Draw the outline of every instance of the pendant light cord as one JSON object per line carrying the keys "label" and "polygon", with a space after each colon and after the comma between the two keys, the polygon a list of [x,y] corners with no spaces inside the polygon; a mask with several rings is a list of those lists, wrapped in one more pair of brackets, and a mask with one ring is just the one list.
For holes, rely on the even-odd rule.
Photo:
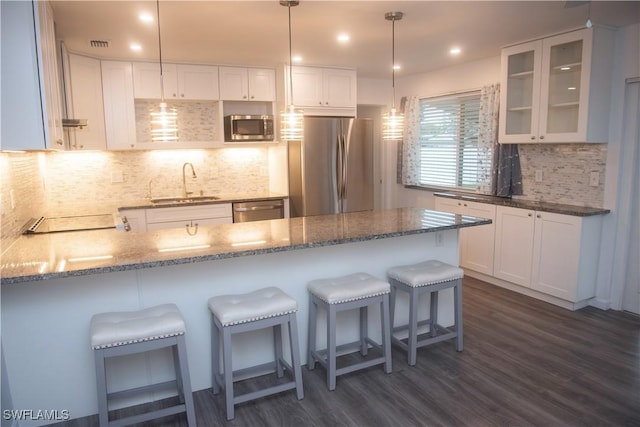
{"label": "pendant light cord", "polygon": [[395,109],[395,19],[392,19],[392,96],[393,94],[392,103],[392,108]]}
{"label": "pendant light cord", "polygon": [[288,8],[288,21],[289,43],[289,73],[290,95],[290,104],[293,105],[293,92],[292,69],[292,36],[291,13],[291,3],[289,2],[287,6]]}
{"label": "pendant light cord", "polygon": [[157,20],[158,34],[159,56],[160,75],[161,79],[160,78],[161,94],[161,102],[164,102],[164,89],[163,74],[162,53],[161,42],[160,19],[160,11],[159,0],[157,0]]}

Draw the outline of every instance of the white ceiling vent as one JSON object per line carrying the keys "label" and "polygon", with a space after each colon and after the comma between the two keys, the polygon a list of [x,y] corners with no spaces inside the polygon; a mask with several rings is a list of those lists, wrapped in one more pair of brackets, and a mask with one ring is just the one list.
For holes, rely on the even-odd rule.
{"label": "white ceiling vent", "polygon": [[91,47],[104,48],[108,48],[109,46],[109,41],[107,40],[90,40],[90,42],[89,42]]}

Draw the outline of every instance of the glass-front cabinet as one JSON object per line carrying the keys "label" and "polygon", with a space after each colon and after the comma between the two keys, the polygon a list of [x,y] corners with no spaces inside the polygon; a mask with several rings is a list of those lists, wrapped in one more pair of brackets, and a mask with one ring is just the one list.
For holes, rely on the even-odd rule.
{"label": "glass-front cabinet", "polygon": [[612,64],[613,36],[609,30],[593,28],[570,32],[505,48],[502,52],[502,83],[499,143],[536,143],[607,142],[611,75],[605,64]]}

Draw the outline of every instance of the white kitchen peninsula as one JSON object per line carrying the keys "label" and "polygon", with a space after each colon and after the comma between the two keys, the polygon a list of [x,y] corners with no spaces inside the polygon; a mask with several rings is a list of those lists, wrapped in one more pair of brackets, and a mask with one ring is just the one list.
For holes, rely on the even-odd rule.
{"label": "white kitchen peninsula", "polygon": [[[390,266],[435,258],[458,265],[458,228],[487,224],[489,220],[415,208],[398,209],[201,227],[196,235],[189,235],[182,228],[140,233],[103,230],[23,236],[2,255],[2,343],[12,401],[15,409],[68,410],[72,419],[97,413],[93,357],[88,338],[89,320],[93,314],[106,311],[134,310],[166,302],[177,303],[186,320],[189,363],[194,391],[210,387],[210,320],[206,299],[215,295],[246,292],[265,286],[278,286],[297,300],[301,350],[306,348],[307,314],[308,305],[306,283],[313,279],[361,271],[382,277]],[[168,380],[172,374],[170,353],[158,352],[148,356],[134,356],[126,360],[126,370],[107,379],[113,391],[137,384]],[[270,360],[270,334],[259,334],[234,341],[234,363],[238,368]],[[452,295],[445,292],[440,301],[440,315],[444,325],[453,324]],[[356,335],[356,321],[353,329],[339,330],[340,339]],[[373,336],[378,333],[376,313],[371,313],[370,326]],[[31,421],[20,425],[40,425],[45,421]]]}

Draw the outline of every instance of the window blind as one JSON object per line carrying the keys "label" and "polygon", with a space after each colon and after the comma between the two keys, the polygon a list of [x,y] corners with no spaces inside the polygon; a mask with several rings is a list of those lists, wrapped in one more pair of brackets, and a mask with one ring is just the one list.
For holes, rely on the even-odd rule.
{"label": "window blind", "polygon": [[420,99],[420,184],[424,186],[450,189],[473,190],[477,188],[479,180],[479,162],[481,154],[487,156],[478,147],[478,131],[479,125],[480,91],[436,98]]}

